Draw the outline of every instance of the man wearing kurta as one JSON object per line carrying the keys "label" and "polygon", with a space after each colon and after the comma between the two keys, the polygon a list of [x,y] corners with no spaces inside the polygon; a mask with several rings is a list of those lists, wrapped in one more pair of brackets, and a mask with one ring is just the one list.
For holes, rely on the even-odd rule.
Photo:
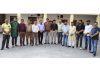
{"label": "man wearing kurta", "polygon": [[75,47],[76,35],[75,37],[76,30],[76,26],[74,26],[73,22],[71,22],[71,26],[70,26],[69,30],[68,43],[69,47],[75,48],[73,47]]}
{"label": "man wearing kurta", "polygon": [[14,19],[11,23],[11,31],[12,43],[12,47],[17,46],[17,42],[18,32],[19,27],[18,29],[19,25],[19,23],[18,23],[16,18],[14,18]]}

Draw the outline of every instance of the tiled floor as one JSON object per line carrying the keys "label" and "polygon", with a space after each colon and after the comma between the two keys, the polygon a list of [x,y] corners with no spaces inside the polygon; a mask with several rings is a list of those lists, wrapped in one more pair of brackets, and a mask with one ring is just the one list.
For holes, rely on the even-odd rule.
{"label": "tiled floor", "polygon": [[[10,41],[10,49],[6,49],[6,47],[4,50],[0,50],[0,58],[93,58],[91,57],[95,58],[92,56],[92,54],[85,50],[81,50],[78,48],[73,48],[63,47],[60,45],[52,45],[48,44],[50,45],[46,44],[37,46],[32,46],[34,47],[30,46],[18,47],[12,48],[11,43],[11,39]],[[99,42],[97,54],[96,58],[97,56],[97,58],[100,57],[100,42]],[[0,41],[1,39],[0,45],[2,41],[2,35],[0,35]],[[18,42],[19,44],[19,41]]]}

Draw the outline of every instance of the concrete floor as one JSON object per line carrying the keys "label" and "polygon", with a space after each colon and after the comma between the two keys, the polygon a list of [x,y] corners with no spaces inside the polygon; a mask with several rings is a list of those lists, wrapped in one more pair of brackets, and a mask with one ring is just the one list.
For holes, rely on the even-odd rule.
{"label": "concrete floor", "polygon": [[[78,48],[73,48],[63,47],[60,45],[52,45],[48,44],[50,45],[46,44],[43,45],[33,46],[34,47],[30,46],[18,47],[12,48],[11,43],[11,38],[10,40],[10,46],[9,44],[10,49],[6,49],[6,47],[4,50],[0,50],[0,58],[94,58],[91,53],[90,53],[86,50],[81,50]],[[95,57],[99,58],[100,56],[100,40],[99,43],[97,52],[97,56]],[[0,35],[0,41],[1,39],[0,45],[2,41],[2,35]],[[18,43],[19,45],[19,40]]]}

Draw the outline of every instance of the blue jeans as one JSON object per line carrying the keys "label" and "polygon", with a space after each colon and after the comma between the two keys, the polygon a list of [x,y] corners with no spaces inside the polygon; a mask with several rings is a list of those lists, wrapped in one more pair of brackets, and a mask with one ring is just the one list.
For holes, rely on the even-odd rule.
{"label": "blue jeans", "polygon": [[91,51],[91,37],[89,36],[85,36],[85,48],[86,50],[89,44],[89,51]]}
{"label": "blue jeans", "polygon": [[63,41],[62,45],[63,45],[67,47],[68,36],[67,35],[63,35]]}
{"label": "blue jeans", "polygon": [[93,50],[92,51],[95,56],[96,54],[97,48],[98,40],[93,40],[92,38],[92,48]]}

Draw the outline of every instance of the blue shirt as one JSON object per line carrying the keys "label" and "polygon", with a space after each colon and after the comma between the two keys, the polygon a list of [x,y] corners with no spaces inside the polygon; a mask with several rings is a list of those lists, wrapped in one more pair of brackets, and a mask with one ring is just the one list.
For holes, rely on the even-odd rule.
{"label": "blue shirt", "polygon": [[69,25],[63,25],[62,29],[63,33],[65,33],[69,32]]}
{"label": "blue shirt", "polygon": [[[98,32],[99,32],[99,28],[97,26],[96,28],[92,28],[91,32],[92,34],[92,35]],[[93,37],[91,38],[97,40],[99,39],[99,38],[99,34]]]}
{"label": "blue shirt", "polygon": [[45,28],[44,25],[44,23],[40,24],[40,22],[38,25],[40,33],[41,32],[43,32]]}

